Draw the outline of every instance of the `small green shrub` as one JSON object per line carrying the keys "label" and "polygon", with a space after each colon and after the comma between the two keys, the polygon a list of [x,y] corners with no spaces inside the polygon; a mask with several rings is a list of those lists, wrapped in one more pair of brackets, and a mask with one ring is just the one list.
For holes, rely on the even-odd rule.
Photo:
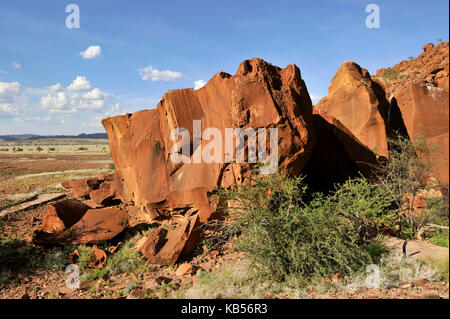
{"label": "small green shrub", "polygon": [[445,201],[441,196],[436,198],[426,198],[426,208],[419,213],[418,220],[418,224],[423,225],[430,223],[432,224],[436,224],[444,226],[449,226],[449,208]]}
{"label": "small green shrub", "polygon": [[[244,251],[253,263],[264,273],[280,281],[292,274],[300,276],[307,282],[316,277],[326,277],[339,272],[343,275],[349,274],[372,262],[371,256],[365,248],[360,236],[358,227],[361,223],[357,217],[358,210],[349,212],[349,210],[361,208],[384,207],[385,203],[378,198],[372,198],[363,196],[352,199],[355,203],[346,206],[347,202],[340,202],[337,196],[326,196],[316,192],[308,202],[307,189],[302,178],[290,179],[280,174],[276,174],[266,177],[252,177],[252,185],[244,185],[229,191],[219,191],[219,195],[233,205],[227,209],[231,216],[236,215],[231,231],[241,234],[236,244],[238,249]],[[373,212],[369,210],[367,218],[373,213],[377,217],[380,213],[373,208]],[[350,186],[348,199],[352,197]]]}
{"label": "small green shrub", "polygon": [[62,248],[56,247],[52,249],[49,253],[45,255],[43,261],[43,265],[46,269],[57,270],[64,270],[65,268],[68,264],[67,255],[74,250],[74,246],[72,245],[67,245],[69,246],[65,246]]}
{"label": "small green shrub", "polygon": [[0,270],[16,270],[20,268],[27,267],[35,267],[39,260],[35,253],[35,251],[32,246],[27,242],[17,239],[6,239],[0,243]]}
{"label": "small green shrub", "polygon": [[449,248],[449,231],[447,230],[438,230],[429,238],[427,240],[439,246]]}
{"label": "small green shrub", "polygon": [[89,149],[86,147],[79,147],[78,150],[81,151],[86,151]]}
{"label": "small green shrub", "polygon": [[147,267],[145,263],[142,259],[138,251],[134,250],[132,242],[127,242],[119,251],[115,253],[108,259],[107,266],[108,271],[113,275],[121,274],[124,273],[143,272],[147,270]]}
{"label": "small green shrub", "polygon": [[96,269],[92,271],[86,271],[81,275],[81,279],[87,281],[93,281],[102,279],[108,275],[109,271],[106,269]]}
{"label": "small green shrub", "polygon": [[[425,191],[427,187],[426,182],[430,175],[433,164],[433,155],[436,150],[436,146],[432,144],[421,135],[417,135],[414,143],[407,137],[398,135],[388,141],[389,151],[389,158],[380,164],[377,170],[378,178],[378,183],[385,189],[390,191],[397,213],[398,224],[401,228],[402,236],[407,236],[416,237],[421,228],[424,227],[433,214],[422,213],[418,214],[415,211],[415,204],[418,197],[421,192]],[[441,209],[437,203],[432,204],[439,208],[430,209],[436,211]]]}
{"label": "small green shrub", "polygon": [[129,295],[132,290],[137,286],[137,282],[136,280],[132,280],[127,286],[127,287],[124,288],[122,292],[122,296],[126,296],[125,297]]}
{"label": "small green shrub", "polygon": [[82,271],[84,271],[88,269],[88,266],[91,261],[93,256],[94,256],[94,248],[87,246],[83,245],[79,247],[78,246],[79,260],[79,266]]}
{"label": "small green shrub", "polygon": [[393,221],[388,209],[391,205],[393,199],[390,193],[390,190],[385,187],[375,185],[363,177],[347,180],[343,185],[337,187],[332,199],[333,203],[333,210],[348,219],[351,220],[362,240],[368,239],[371,229],[377,229],[381,226],[386,225],[391,225]]}
{"label": "small green shrub", "polygon": [[384,255],[388,254],[389,252],[388,248],[380,242],[376,242],[368,244],[366,247],[366,249],[374,263],[379,263],[381,259]]}
{"label": "small green shrub", "polygon": [[397,79],[399,72],[397,69],[386,69],[383,74],[383,78],[384,78],[391,81]]}

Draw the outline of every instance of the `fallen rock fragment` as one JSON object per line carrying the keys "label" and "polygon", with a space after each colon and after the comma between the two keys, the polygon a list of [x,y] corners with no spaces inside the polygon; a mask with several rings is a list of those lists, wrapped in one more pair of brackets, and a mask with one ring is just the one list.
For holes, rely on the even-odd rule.
{"label": "fallen rock fragment", "polygon": [[176,273],[176,276],[182,276],[191,274],[193,272],[193,268],[191,264],[189,263],[185,263],[181,265],[177,268],[175,275]]}
{"label": "fallen rock fragment", "polygon": [[87,197],[92,190],[97,189],[100,183],[98,179],[96,178],[89,178],[87,179],[75,180],[62,182],[61,185],[66,189],[67,195],[68,197],[82,199],[83,197]]}
{"label": "fallen rock fragment", "polygon": [[162,227],[159,228],[151,232],[147,240],[140,250],[150,263],[174,265],[181,254],[186,254],[191,252],[195,247],[195,245],[198,241],[200,236],[198,214],[179,226],[174,230],[168,230]]}
{"label": "fallen rock fragment", "polygon": [[89,193],[89,195],[92,201],[99,205],[103,205],[105,206],[112,202],[114,196],[111,192],[109,188],[104,187],[100,187],[99,189],[94,190]]}
{"label": "fallen rock fragment", "polygon": [[88,266],[90,268],[102,268],[106,262],[107,258],[107,256],[104,250],[100,249],[95,243],[93,246],[94,252],[91,260]]}
{"label": "fallen rock fragment", "polygon": [[94,209],[89,209],[79,221],[69,228],[57,233],[50,233],[42,231],[35,231],[32,242],[38,245],[55,244],[78,244],[95,243],[113,238],[122,232],[128,224],[128,216],[126,211],[118,207],[106,207],[108,208]]}
{"label": "fallen rock fragment", "polygon": [[47,212],[43,219],[43,223],[41,227],[41,232],[52,233],[57,233],[62,231],[71,227],[79,221],[85,214],[90,208],[90,207],[76,200],[70,199],[66,199],[53,204],[48,206]]}
{"label": "fallen rock fragment", "polygon": [[429,283],[430,282],[426,279],[420,279],[416,281],[415,280],[414,285],[424,287],[428,285]]}
{"label": "fallen rock fragment", "polygon": [[144,299],[145,297],[145,291],[141,288],[135,288],[131,290],[129,296],[128,294],[127,299]]}

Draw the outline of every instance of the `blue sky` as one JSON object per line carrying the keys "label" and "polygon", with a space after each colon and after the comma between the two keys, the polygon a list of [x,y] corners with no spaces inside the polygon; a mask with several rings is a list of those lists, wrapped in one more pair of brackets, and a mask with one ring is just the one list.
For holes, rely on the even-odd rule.
{"label": "blue sky", "polygon": [[[103,117],[155,107],[164,93],[170,89],[195,87],[194,81],[208,81],[216,72],[223,71],[234,74],[242,60],[259,56],[272,64],[284,67],[292,62],[299,67],[313,100],[326,95],[330,81],[342,62],[352,60],[358,63],[372,74],[378,69],[396,64],[402,60],[422,53],[422,45],[442,39],[448,41],[449,3],[443,0],[413,1],[365,1],[361,0],[269,1],[262,0],[230,1],[165,1],[51,0],[41,1],[1,0],[0,6],[0,135],[28,133],[41,134],[78,134],[104,131],[100,123]],[[80,29],[67,29],[65,22],[68,15],[64,10],[69,3],[78,4],[80,11]],[[365,8],[372,2],[380,7],[380,28],[368,29],[365,24],[366,16]]]}

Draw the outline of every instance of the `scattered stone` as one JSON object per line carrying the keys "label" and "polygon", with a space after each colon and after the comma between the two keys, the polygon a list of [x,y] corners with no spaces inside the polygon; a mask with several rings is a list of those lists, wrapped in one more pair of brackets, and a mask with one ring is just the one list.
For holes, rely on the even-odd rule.
{"label": "scattered stone", "polygon": [[429,283],[430,282],[426,279],[420,279],[416,281],[415,280],[414,285],[424,287],[428,285]]}
{"label": "scattered stone", "polygon": [[145,297],[145,293],[143,289],[139,288],[135,288],[133,289],[132,289],[127,297],[127,299],[144,299]]}
{"label": "scattered stone", "polygon": [[402,282],[399,284],[399,288],[405,290],[409,289],[411,288],[411,284],[408,282]]}
{"label": "scattered stone", "polygon": [[189,263],[185,263],[181,265],[180,265],[176,271],[176,276],[182,276],[191,274],[193,272],[193,268],[191,264]]}
{"label": "scattered stone", "polygon": [[89,196],[89,194],[92,190],[97,189],[100,183],[98,179],[96,178],[89,178],[87,179],[75,180],[62,182],[61,184],[66,190],[68,198],[69,197],[80,199],[82,199],[85,197]]}

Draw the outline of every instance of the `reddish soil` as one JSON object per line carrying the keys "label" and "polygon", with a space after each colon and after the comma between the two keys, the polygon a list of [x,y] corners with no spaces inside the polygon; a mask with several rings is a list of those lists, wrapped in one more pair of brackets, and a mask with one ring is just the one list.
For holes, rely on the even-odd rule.
{"label": "reddish soil", "polygon": [[93,161],[100,161],[111,160],[111,155],[77,155],[43,154],[0,154],[0,181],[4,181],[20,175],[59,171],[85,169],[93,169],[105,166],[105,163],[96,163]]}

